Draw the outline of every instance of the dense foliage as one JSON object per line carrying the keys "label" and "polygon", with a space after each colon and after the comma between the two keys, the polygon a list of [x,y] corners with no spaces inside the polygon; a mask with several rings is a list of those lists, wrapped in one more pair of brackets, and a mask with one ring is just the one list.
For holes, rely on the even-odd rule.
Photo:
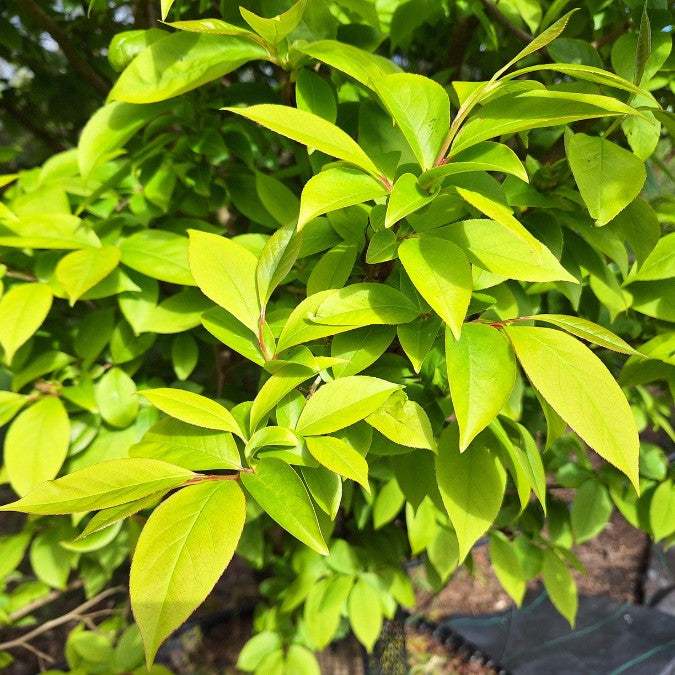
{"label": "dense foliage", "polygon": [[[386,618],[415,601],[403,561],[422,555],[430,588],[438,589],[486,542],[497,577],[517,604],[529,580],[540,577],[555,606],[573,624],[578,600],[570,567],[581,567],[571,548],[599,534],[616,507],[630,523],[669,545],[675,541],[674,475],[664,451],[637,434],[654,430],[675,441],[668,417],[675,388],[675,234],[673,228],[671,16],[665,0],[643,3],[588,0],[572,11],[565,0],[383,0],[263,0],[234,5],[162,0],[163,25],[151,19],[158,8],[119,14],[129,29],[112,36],[111,16],[126,7],[92,2],[90,19],[75,10],[76,29],[54,20],[57,9],[22,0],[4,30],[17,34],[0,55],[25,67],[1,93],[4,112],[36,108],[37,141],[66,145],[86,118],[77,146],[53,155],[37,168],[24,168],[41,151],[4,148],[16,169],[0,177],[0,256],[3,263],[0,302],[0,425],[5,425],[2,478],[19,498],[1,509],[29,513],[21,532],[0,538],[0,619],[17,626],[30,620],[30,606],[77,576],[88,599],[100,595],[131,556],[130,598],[137,629],[118,613],[96,631],[82,625],[70,634],[66,655],[71,668],[95,673],[142,672],[139,629],[149,665],[162,643],[203,601],[236,553],[265,575],[253,636],[241,654],[239,668],[262,673],[318,673],[314,652],[351,630],[370,651]],[[49,71],[86,91],[81,108],[55,108],[57,89],[39,90]],[[41,61],[46,25],[35,7],[57,26],[57,49]],[[99,55],[87,58],[87,45],[71,43],[79,29]],[[574,490],[571,504],[558,497],[560,486]]]}

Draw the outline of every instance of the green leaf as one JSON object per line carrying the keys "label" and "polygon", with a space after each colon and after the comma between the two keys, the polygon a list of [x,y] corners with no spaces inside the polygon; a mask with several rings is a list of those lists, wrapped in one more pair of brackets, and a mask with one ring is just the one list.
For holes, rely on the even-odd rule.
{"label": "green leaf", "polygon": [[202,483],[184,488],[160,504],[151,515],[141,532],[133,557],[130,575],[130,594],[133,613],[142,635],[147,663],[151,664],[160,645],[205,599],[231,560],[242,532],[246,515],[246,506],[244,496],[239,486],[233,482],[218,481]]}
{"label": "green leaf", "polygon": [[301,199],[300,214],[298,218],[298,230],[302,230],[305,224],[316,217],[339,209],[379,198],[387,194],[387,190],[381,182],[369,174],[350,166],[337,166],[323,171],[310,178],[303,188]]}
{"label": "green leaf", "polygon": [[635,487],[639,491],[638,472],[639,439],[633,415],[624,394],[604,364],[586,347],[575,338],[553,329],[516,326],[504,328],[514,347],[519,361],[532,384],[553,408],[586,443],[605,459],[627,475]]}
{"label": "green leaf", "polygon": [[644,261],[636,275],[631,277],[631,281],[638,280],[642,281],[651,280],[659,280],[675,277],[675,232],[670,232],[661,238],[656,244],[654,248]]}
{"label": "green leaf", "polygon": [[435,526],[435,533],[428,545],[427,550],[428,558],[438,573],[441,579],[445,582],[453,571],[457,568],[459,561],[459,552],[458,541],[455,533],[448,528],[441,526]]}
{"label": "green leaf", "polygon": [[136,392],[136,386],[133,380],[120,368],[111,368],[95,386],[95,397],[98,408],[104,420],[113,427],[124,428],[128,426],[135,420],[138,411],[138,400],[135,396]]}
{"label": "green leaf", "polygon": [[109,44],[107,57],[110,64],[115,72],[119,73],[142,51],[148,46],[154,42],[167,36],[167,31],[156,28],[142,30],[126,30],[120,33],[115,34]]}
{"label": "green leaf", "polygon": [[322,40],[299,48],[300,51],[350,76],[365,86],[375,89],[384,77],[399,70],[391,60],[362,50],[350,44],[333,40]]}
{"label": "green leaf", "polygon": [[171,359],[174,372],[179,380],[186,380],[191,374],[198,363],[199,355],[199,345],[193,336],[188,333],[181,333],[173,339],[171,347]]}
{"label": "green leaf", "polygon": [[666,480],[655,489],[649,507],[649,522],[655,543],[671,535],[675,530],[675,487],[672,480]]}
{"label": "green leaf", "polygon": [[568,124],[579,120],[622,115],[640,116],[639,112],[614,98],[592,94],[582,94],[562,91],[532,90],[502,96],[489,102],[461,128],[455,137],[451,150],[452,156],[483,141],[500,136],[513,134],[524,130]]}
{"label": "green leaf", "polygon": [[370,654],[380,633],[382,625],[382,610],[378,592],[374,587],[362,578],[358,578],[351,590],[348,601],[348,613],[350,622],[355,635]]}
{"label": "green leaf", "polygon": [[608,349],[618,352],[628,354],[637,354],[639,353],[623,340],[605,328],[583,318],[571,316],[554,314],[539,314],[530,318],[555,325],[578,337]]}
{"label": "green leaf", "polygon": [[164,489],[139,499],[116,506],[103,509],[94,515],[87,523],[84,529],[78,536],[75,541],[82,539],[88,536],[141,511],[147,509],[154,507],[168,491],[168,489]]}
{"label": "green leaf", "polygon": [[377,378],[357,375],[337,379],[322,386],[310,397],[301,414],[296,427],[297,431],[304,436],[328,434],[351,425],[363,419],[379,408],[400,386]]}
{"label": "green leaf", "polygon": [[297,673],[303,675],[321,675],[320,667],[316,657],[313,652],[306,647],[298,644],[291,644],[288,649],[286,656],[286,673]]}
{"label": "green leaf", "polygon": [[436,452],[436,445],[431,424],[425,411],[418,403],[408,400],[404,396],[394,395],[388,401],[377,410],[366,417],[365,421],[395,443],[408,447],[427,449]]}
{"label": "green leaf", "polygon": [[81,469],[56,480],[44,482],[38,485],[20,500],[0,507],[0,510],[17,511],[39,514],[68,514],[108,508],[137,500],[164,489],[170,489],[184,483],[196,475],[192,472],[158,460],[133,458],[111,460]]}
{"label": "green leaf", "polygon": [[144,436],[142,440],[129,448],[129,457],[144,457],[161,460],[190,470],[241,469],[241,461],[235,441],[230,433],[204,429],[170,418],[159,420]]}
{"label": "green leaf", "polygon": [[578,605],[577,588],[573,578],[569,570],[558,554],[548,548],[543,554],[542,579],[546,590],[552,603],[556,608],[567,620],[573,629]]}
{"label": "green leaf", "polygon": [[92,172],[112,156],[147,123],[168,109],[168,105],[164,102],[141,105],[127,103],[120,101],[115,101],[102,107],[88,120],[83,129],[78,144],[78,163],[83,178],[87,179]]}
{"label": "green leaf", "polygon": [[232,314],[248,328],[257,334],[260,311],[256,281],[257,258],[240,244],[228,238],[195,230],[190,230],[189,260],[192,273],[199,287],[205,295]]}
{"label": "green leaf", "polygon": [[302,16],[305,9],[306,0],[300,0],[294,4],[285,12],[272,18],[264,18],[257,15],[243,7],[239,8],[242,17],[251,28],[266,41],[272,45],[276,44],[288,36],[298,25],[302,19]]}
{"label": "green leaf", "polygon": [[594,479],[590,479],[583,482],[577,490],[572,503],[571,514],[571,522],[576,544],[580,544],[597,536],[605,527],[612,513],[612,502],[606,488]]}
{"label": "green leaf", "polygon": [[[31,359],[27,366],[20,371],[16,373],[12,379],[12,391],[20,391],[25,385],[38,379],[40,376],[60,370],[75,360],[75,358],[63,352],[50,350],[43,352]],[[3,400],[3,395],[9,392],[4,392],[0,391],[0,409],[2,406]],[[0,411],[0,420],[2,420],[2,414]],[[7,399],[8,402],[13,399]]]}
{"label": "green leaf", "polygon": [[426,170],[433,166],[450,126],[450,105],[447,93],[437,82],[419,75],[404,73],[397,73],[383,77],[376,85],[376,91],[408,142],[422,168]]}
{"label": "green leaf", "polygon": [[291,534],[315,551],[327,556],[329,552],[320,529],[312,503],[305,487],[298,475],[290,466],[281,460],[273,458],[260,460],[256,466],[254,474],[242,473],[241,478],[243,485],[268,515]]}
{"label": "green leaf", "polygon": [[256,284],[260,306],[265,307],[276,287],[281,283],[291,270],[298,256],[302,242],[302,237],[295,233],[295,225],[288,225],[277,230],[267,241],[256,264]]}
{"label": "green leaf", "polygon": [[223,406],[208,398],[186,390],[166,388],[139,390],[139,395],[143,396],[153,405],[170,416],[187,423],[203,428],[230,432],[244,439],[241,429],[232,414]]}
{"label": "green leaf", "polygon": [[[262,366],[265,362],[265,358],[262,352],[255,333],[227,311],[218,307],[205,312],[202,316],[203,327],[224,344],[254,363]],[[270,334],[271,341],[273,345],[273,338]]]}
{"label": "green leaf", "polygon": [[517,229],[511,220],[508,225],[493,220],[473,219],[454,223],[434,231],[434,235],[451,241],[464,250],[467,256],[472,263],[490,272],[516,280],[545,282],[554,281],[566,281],[577,283],[576,279],[564,268],[550,250],[539,242],[532,241],[528,233],[523,237],[524,228],[518,223]]}
{"label": "green leaf", "polygon": [[304,68],[298,72],[295,85],[295,96],[298,109],[313,113],[334,124],[337,117],[337,105],[334,92],[329,82],[312,70]]}
{"label": "green leaf", "polygon": [[636,61],[634,81],[634,85],[640,85],[651,53],[651,27],[647,7],[647,2],[644,3],[637,40],[635,61]]}
{"label": "green leaf", "polygon": [[323,467],[302,467],[301,471],[310,494],[318,506],[334,520],[337,514],[343,494],[342,485],[342,479],[335,473]]}
{"label": "green leaf", "polygon": [[399,258],[413,283],[422,296],[448,325],[458,339],[471,297],[472,289],[471,267],[463,252],[453,243],[435,237],[408,238],[399,246]]}
{"label": "green leaf", "polygon": [[313,269],[307,281],[307,292],[309,296],[325,290],[342,288],[348,280],[356,261],[358,252],[356,244],[352,243],[342,242],[325,253],[319,260]]}
{"label": "green leaf", "polygon": [[350,445],[340,439],[329,436],[306,437],[307,447],[312,456],[322,465],[337,474],[355,481],[362,485],[366,491],[370,492],[368,481],[368,464],[361,454]]}
{"label": "green leaf", "polygon": [[394,519],[401,510],[405,502],[405,497],[398,484],[397,480],[394,478],[386,482],[377,494],[373,507],[373,528],[379,529]]}
{"label": "green leaf", "polygon": [[283,183],[270,175],[259,172],[255,173],[255,181],[256,193],[265,209],[280,225],[293,228],[297,221],[300,204],[299,200],[293,192]]}
{"label": "green leaf", "polygon": [[457,191],[460,196],[472,206],[508,230],[530,248],[532,253],[528,256],[536,265],[542,258],[542,245],[513,215],[509,207],[485,194],[464,188],[458,187]]}
{"label": "green leaf", "polygon": [[277,632],[269,631],[264,631],[255,635],[246,642],[239,655],[236,665],[238,669],[248,672],[254,672],[266,655],[280,649],[282,645],[280,636]]}
{"label": "green leaf", "polygon": [[329,298],[336,292],[332,290],[317,293],[305,299],[293,309],[283,328],[277,344],[277,354],[289,348],[302,343],[350,330],[359,326],[349,325],[323,325],[313,322],[318,308],[327,298]]}
{"label": "green leaf", "polygon": [[396,329],[388,325],[377,325],[375,326],[368,326],[335,336],[331,343],[331,356],[344,361],[332,366],[333,376],[339,378],[357,374],[376,362],[379,357],[384,353],[391,343],[396,333]]}
{"label": "green leaf", "polygon": [[449,329],[446,333],[445,351],[449,385],[454,409],[460,431],[460,451],[464,451],[478,434],[493,421],[508,401],[516,381],[516,363],[513,349],[508,339],[498,330],[486,324],[468,323],[463,327],[459,341],[455,339]]}
{"label": "green leaf", "polygon": [[177,32],[155,42],[141,52],[121,74],[109,95],[109,99],[131,103],[150,103],[172,98],[225,75],[251,60],[267,59],[268,53],[264,47],[245,37],[185,32]]}
{"label": "green leaf", "polygon": [[154,279],[182,285],[194,286],[195,282],[188,263],[188,241],[186,237],[168,231],[153,229],[147,229],[136,233],[126,238],[120,243],[121,261],[128,267]]}
{"label": "green leaf", "polygon": [[450,424],[443,432],[438,444],[438,454],[436,458],[436,469],[438,484],[444,504],[455,530],[459,544],[459,562],[464,560],[474,544],[491,526],[500,510],[506,484],[506,472],[494,453],[479,439],[462,454],[459,450],[459,428],[454,424]]}
{"label": "green leaf", "polygon": [[70,422],[62,401],[55,397],[47,397],[38,401],[18,415],[7,431],[4,447],[4,465],[8,480],[17,494],[24,496],[39,483],[55,478],[62,466],[67,455],[70,438]]}
{"label": "green leaf", "polygon": [[572,14],[578,10],[574,9],[566,14],[536,37],[502,68],[495,73],[492,80],[496,80],[513,65],[527,56],[544,47],[557,38],[564,30]]}
{"label": "green leaf", "polygon": [[416,373],[420,372],[424,360],[429,353],[435,341],[442,324],[440,318],[434,314],[429,316],[421,317],[409,323],[397,326],[397,333],[401,347],[410,360],[413,367]]}
{"label": "green leaf", "polygon": [[407,323],[418,316],[419,312],[408,298],[392,287],[376,283],[357,283],[327,294],[318,305],[311,318],[315,323],[327,325],[358,327],[367,325]]}
{"label": "green leaf", "polygon": [[260,388],[251,408],[250,417],[251,429],[256,429],[267,413],[273,409],[286,395],[304,381],[316,374],[317,371],[305,365],[291,363],[277,370]]}
{"label": "green leaf", "polygon": [[87,248],[69,253],[60,260],[55,269],[56,279],[64,288],[72,306],[81,296],[98,283],[117,267],[120,260],[120,249],[114,246],[106,246],[99,248]]}
{"label": "green leaf", "polygon": [[209,19],[188,20],[171,22],[166,22],[167,26],[183,31],[224,35],[230,35],[253,36],[253,33],[247,29],[242,28],[218,19],[207,18]]}
{"label": "green leaf", "polygon": [[5,363],[10,364],[16,352],[39,328],[47,316],[52,305],[53,295],[48,285],[40,283],[24,283],[13,287],[0,297],[0,344],[4,350]]}
{"label": "green leaf", "polygon": [[164,22],[175,0],[161,0],[160,6],[161,8],[161,18]]}
{"label": "green leaf", "polygon": [[646,170],[643,162],[632,153],[601,137],[593,137],[582,134],[574,134],[567,144],[568,160],[577,185],[590,214],[596,221],[596,225],[605,225],[638,196],[646,180]]}
{"label": "green leaf", "polygon": [[249,119],[273,131],[305,145],[358,166],[369,172],[377,175],[379,171],[372,161],[352,138],[340,128],[318,116],[302,110],[274,104],[261,104],[243,108],[224,108],[224,109]]}
{"label": "green leaf", "polygon": [[385,217],[385,228],[391,228],[395,223],[418,210],[434,199],[435,195],[429,194],[418,185],[418,178],[413,174],[409,173],[405,173],[396,180],[387,204],[387,209]]}
{"label": "green leaf", "polygon": [[0,428],[8,422],[14,417],[29,400],[29,397],[16,393],[0,390]]}
{"label": "green leaf", "polygon": [[498,531],[493,531],[490,536],[489,552],[492,566],[498,579],[503,587],[520,608],[525,592],[525,585],[526,579],[518,558],[512,547],[504,535]]}
{"label": "green leaf", "polygon": [[514,175],[524,181],[529,182],[528,174],[523,165],[513,150],[504,144],[485,141],[455,155],[445,164],[425,171],[419,178],[420,187],[428,189],[441,182],[445,177],[459,173],[491,171]]}
{"label": "green leaf", "polygon": [[317,649],[323,649],[330,643],[338,629],[345,602],[348,597],[354,583],[353,577],[345,575],[337,575],[330,578],[319,580],[309,592],[305,601],[304,614],[304,619],[308,634]]}

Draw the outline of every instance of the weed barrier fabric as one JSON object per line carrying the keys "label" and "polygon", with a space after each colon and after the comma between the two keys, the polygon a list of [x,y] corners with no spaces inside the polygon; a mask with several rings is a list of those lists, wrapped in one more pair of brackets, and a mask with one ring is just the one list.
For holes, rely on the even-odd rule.
{"label": "weed barrier fabric", "polygon": [[601,675],[675,675],[675,617],[655,609],[600,597],[580,597],[575,629],[571,631],[568,624],[552,605],[545,591],[529,592],[522,607],[502,613],[478,616],[458,615],[449,617],[439,623],[473,644],[513,675],[569,675],[573,673]]}

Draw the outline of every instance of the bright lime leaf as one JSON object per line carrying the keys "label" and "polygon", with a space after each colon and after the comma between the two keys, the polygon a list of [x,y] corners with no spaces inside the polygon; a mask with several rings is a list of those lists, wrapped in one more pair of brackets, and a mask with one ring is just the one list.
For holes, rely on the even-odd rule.
{"label": "bright lime leaf", "polygon": [[601,532],[611,516],[613,505],[606,487],[593,479],[589,479],[583,482],[577,490],[572,503],[571,514],[571,522],[576,544],[580,544],[593,538]]}
{"label": "bright lime leaf", "polygon": [[370,488],[368,482],[368,464],[361,454],[350,445],[340,439],[329,436],[306,437],[307,448],[314,458],[321,464],[330,470],[344,477],[352,479],[360,484],[370,493]]}
{"label": "bright lime leaf", "polygon": [[573,577],[566,565],[556,553],[550,549],[544,551],[543,557],[542,576],[544,586],[552,603],[556,608],[567,620],[573,629],[578,605],[577,589]]}
{"label": "bright lime leaf", "polygon": [[87,248],[72,252],[63,257],[56,266],[55,274],[57,280],[64,288],[72,306],[81,296],[107,276],[116,267],[120,259],[120,250],[114,246],[105,246],[98,248]]}
{"label": "bright lime leaf", "polygon": [[186,237],[165,230],[148,229],[136,233],[124,239],[120,245],[122,263],[128,267],[152,278],[171,283],[194,286],[195,281],[190,271],[188,260],[188,241]]}
{"label": "bright lime leaf", "polygon": [[417,159],[424,170],[430,169],[434,164],[450,126],[450,105],[447,93],[437,82],[416,74],[396,73],[385,77],[376,83],[376,90],[389,112],[407,140]]}
{"label": "bright lime leaf", "polygon": [[436,468],[438,485],[446,510],[455,529],[459,544],[459,562],[463,561],[473,545],[487,530],[492,524],[500,510],[506,484],[506,472],[496,456],[484,443],[477,441],[462,454],[459,448],[459,430],[456,424],[452,424],[443,431],[438,444],[438,454],[436,458]]}
{"label": "bright lime leaf", "polygon": [[532,384],[553,408],[586,443],[605,459],[627,475],[638,491],[638,469],[639,439],[633,415],[624,394],[606,367],[595,354],[573,337],[555,329],[514,326],[505,329],[516,351],[516,355]]}
{"label": "bright lime leaf", "polygon": [[255,474],[241,473],[241,479],[246,489],[270,517],[290,533],[315,551],[325,555],[329,552],[320,529],[312,503],[305,487],[298,475],[287,463],[275,458],[268,458],[260,461],[255,468]]}
{"label": "bright lime leaf", "polygon": [[554,281],[568,281],[576,283],[576,279],[563,267],[550,250],[538,242],[533,242],[527,235],[523,237],[523,227],[514,228],[513,220],[507,225],[493,220],[473,219],[454,223],[433,232],[435,236],[442,237],[451,241],[464,249],[469,260],[485,270],[516,280],[545,282]]}
{"label": "bright lime leaf", "polygon": [[440,182],[447,176],[461,173],[491,171],[514,175],[524,181],[529,182],[528,175],[522,163],[513,150],[504,144],[485,141],[455,155],[445,164],[425,171],[420,177],[419,181],[422,188],[428,188]]}
{"label": "bright lime leaf", "polygon": [[20,500],[4,506],[0,510],[22,511],[27,513],[46,514],[68,514],[108,508],[137,500],[164,489],[170,489],[184,483],[196,475],[191,471],[157,460],[134,458],[112,460],[81,469],[56,480],[41,483]]}
{"label": "bright lime leaf", "polygon": [[675,232],[671,232],[661,238],[641,266],[637,274],[630,280],[659,280],[675,277]]}
{"label": "bright lime leaf", "polygon": [[241,469],[241,461],[236,444],[231,433],[205,429],[171,418],[165,418],[153,425],[145,434],[140,442],[129,449],[130,457],[147,457],[160,460],[195,471],[221,469]]}
{"label": "bright lime leaf", "polygon": [[675,530],[675,486],[672,480],[666,480],[655,489],[649,507],[649,521],[655,541],[659,541],[664,538],[670,536]]}
{"label": "bright lime leaf", "polygon": [[261,104],[245,108],[225,108],[228,110],[260,124],[280,134],[305,145],[358,166],[371,173],[377,174],[378,170],[371,160],[354,140],[343,130],[320,117],[311,113],[293,108],[274,104]]}
{"label": "bright lime leaf", "polygon": [[567,145],[568,160],[581,195],[597,225],[605,225],[628,205],[641,191],[646,179],[646,172],[644,163],[632,153],[601,137],[593,137],[582,134],[574,134]]}
{"label": "bright lime leaf", "polygon": [[392,397],[376,411],[365,418],[365,421],[395,443],[408,447],[427,449],[436,452],[436,446],[430,421],[424,410],[418,403],[400,398],[396,395]]}
{"label": "bright lime leaf", "polygon": [[305,185],[302,191],[300,213],[298,220],[298,229],[301,230],[307,222],[321,215],[338,209],[373,200],[387,194],[387,190],[381,182],[369,174],[349,166],[340,166],[327,169],[313,176]]}
{"label": "bright lime leaf", "polygon": [[234,482],[217,481],[188,486],[170,497],[157,507],[144,526],[134,552],[130,575],[130,593],[132,609],[143,638],[147,663],[151,663],[160,645],[205,599],[231,560],[242,532],[246,514],[245,499],[240,487]]}
{"label": "bright lime leaf", "polygon": [[70,440],[70,422],[63,404],[58,397],[46,397],[36,402],[20,414],[8,429],[4,446],[4,463],[7,476],[12,487],[19,495],[23,496],[40,483],[55,478],[61,468],[66,457]]}
{"label": "bright lime leaf", "polygon": [[22,346],[35,332],[41,325],[49,312],[52,304],[53,296],[48,285],[40,283],[24,283],[13,287],[0,297],[0,344],[3,348],[5,353],[5,362],[9,364],[18,348]]}
{"label": "bright lime leaf", "polygon": [[186,390],[166,388],[139,390],[139,394],[146,398],[153,405],[167,414],[186,423],[209,429],[231,432],[238,436],[243,438],[241,429],[232,414],[223,406],[208,398]]}
{"label": "bright lime leaf", "polygon": [[224,344],[249,360],[259,365],[263,365],[265,360],[254,332],[225,310],[218,307],[205,312],[202,316],[202,324],[209,332]]}
{"label": "bright lime leaf", "polygon": [[138,400],[136,396],[136,383],[120,368],[115,367],[110,369],[97,383],[95,387],[95,399],[99,410],[104,421],[114,427],[124,428],[130,425],[135,419],[138,412]]}
{"label": "bright lime leaf", "polygon": [[470,265],[461,249],[451,242],[435,237],[407,238],[399,248],[400,260],[413,283],[422,296],[448,325],[458,339],[471,297],[472,281]]}
{"label": "bright lime leaf", "polygon": [[475,436],[494,420],[509,399],[516,380],[516,364],[514,352],[508,339],[500,331],[486,324],[468,323],[463,327],[460,339],[456,340],[450,331],[446,331],[446,363],[451,396],[460,431],[460,450],[464,451]]}
{"label": "bright lime leaf", "polygon": [[325,253],[319,260],[313,269],[307,281],[307,294],[311,295],[325,290],[342,288],[349,278],[357,258],[358,250],[356,244],[344,242],[337,245]]}
{"label": "bright lime leaf", "polygon": [[386,325],[376,325],[356,329],[347,333],[336,335],[331,342],[331,356],[344,361],[333,366],[332,370],[335,377],[338,378],[357,374],[376,362],[379,357],[384,353],[391,343],[396,333],[396,329],[392,326]]}
{"label": "bright lime leaf", "polygon": [[294,4],[285,12],[272,18],[264,18],[257,15],[243,7],[240,7],[240,12],[242,17],[250,27],[268,43],[275,45],[289,35],[297,26],[300,22],[306,5],[306,0],[300,0]]}
{"label": "bright lime leaf", "polygon": [[310,318],[316,323],[340,326],[350,326],[354,328],[367,325],[407,323],[418,316],[419,312],[408,298],[392,287],[375,283],[357,283],[329,293],[322,300]]}
{"label": "bright lime leaf", "polygon": [[398,221],[413,213],[432,201],[435,195],[429,194],[419,186],[417,177],[413,174],[409,173],[405,173],[396,180],[387,204],[387,209],[385,217],[385,227],[390,228]]}
{"label": "bright lime leaf", "polygon": [[377,378],[357,375],[337,379],[322,386],[309,399],[301,414],[296,428],[298,432],[305,436],[327,434],[349,426],[371,414],[385,402],[394,391],[398,390],[400,386]]}
{"label": "bright lime leaf", "polygon": [[639,353],[623,340],[608,330],[594,323],[580,317],[554,314],[539,314],[534,317],[536,320],[555,325],[578,337],[608,349],[622,353],[629,354],[636,354]]}
{"label": "bright lime leaf", "polygon": [[260,311],[256,281],[257,258],[240,244],[228,238],[195,230],[190,230],[189,260],[191,270],[197,284],[204,294],[233,315],[246,326],[257,334]]}
{"label": "bright lime leaf", "polygon": [[134,103],[150,103],[172,98],[223,76],[251,60],[267,59],[268,54],[264,47],[245,37],[215,35],[186,32],[177,32],[155,42],[140,53],[121,74],[109,95],[109,99]]}
{"label": "bright lime leaf", "polygon": [[350,592],[348,603],[348,613],[351,625],[355,635],[370,654],[380,633],[382,625],[382,610],[379,595],[376,589],[362,578],[358,578]]}
{"label": "bright lime leaf", "polygon": [[294,225],[279,228],[267,241],[257,262],[256,269],[256,282],[259,302],[262,308],[266,305],[271,295],[291,270],[298,256],[302,242],[302,237],[295,233]]}
{"label": "bright lime leaf", "polygon": [[489,548],[491,562],[496,575],[503,587],[515,602],[517,606],[521,606],[525,591],[525,585],[526,579],[518,558],[511,545],[500,531],[491,532]]}

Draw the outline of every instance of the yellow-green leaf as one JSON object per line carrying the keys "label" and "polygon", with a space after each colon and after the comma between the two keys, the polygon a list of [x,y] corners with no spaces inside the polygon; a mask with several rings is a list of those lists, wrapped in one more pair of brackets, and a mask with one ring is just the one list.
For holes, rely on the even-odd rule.
{"label": "yellow-green leaf", "polygon": [[460,335],[462,326],[471,297],[472,289],[472,280],[470,264],[462,250],[451,242],[435,237],[407,238],[399,248],[400,260],[413,283],[422,296],[448,325],[457,339]]}
{"label": "yellow-green leaf", "polygon": [[477,434],[490,424],[508,401],[516,381],[516,364],[514,352],[508,339],[500,331],[486,324],[468,323],[463,327],[460,339],[456,340],[450,331],[446,330],[446,363],[452,401],[460,431],[460,450],[464,451]]}
{"label": "yellow-green leaf", "polygon": [[98,248],[87,248],[72,252],[63,257],[56,266],[55,274],[57,280],[63,287],[69,299],[71,307],[85,293],[103,279],[118,266],[120,258],[120,250],[114,246],[106,246]]}
{"label": "yellow-green leaf", "polygon": [[344,477],[352,479],[360,484],[370,493],[370,488],[368,482],[368,464],[361,454],[350,445],[338,438],[328,436],[306,437],[307,447],[312,456],[321,464],[330,470]]}
{"label": "yellow-green leaf", "polygon": [[552,603],[556,608],[567,620],[572,628],[574,627],[578,604],[577,590],[575,582],[569,569],[554,550],[546,549],[543,554],[542,579],[546,590]]}
{"label": "yellow-green leaf", "polygon": [[231,560],[242,532],[246,514],[245,496],[235,482],[218,481],[202,483],[184,488],[160,504],[151,515],[141,532],[133,557],[130,575],[130,594],[133,613],[143,638],[147,665],[151,664],[160,645],[205,599]]}
{"label": "yellow-green leaf", "polygon": [[0,297],[0,344],[3,348],[5,353],[5,362],[9,364],[17,350],[30,338],[41,325],[49,312],[52,304],[53,296],[48,285],[40,283],[25,283],[13,287]]}
{"label": "yellow-green leaf", "polygon": [[146,398],[150,403],[170,416],[187,423],[208,429],[227,431],[243,438],[242,431],[232,414],[223,406],[208,398],[186,390],[167,388],[158,388],[139,391],[139,394]]}
{"label": "yellow-green leaf", "polygon": [[606,367],[595,354],[576,339],[558,330],[547,328],[516,326],[510,326],[505,329],[516,351],[516,355],[532,384],[553,408],[586,443],[600,455],[628,476],[635,487],[639,492],[638,469],[639,440],[635,421],[629,405],[619,386]]}

